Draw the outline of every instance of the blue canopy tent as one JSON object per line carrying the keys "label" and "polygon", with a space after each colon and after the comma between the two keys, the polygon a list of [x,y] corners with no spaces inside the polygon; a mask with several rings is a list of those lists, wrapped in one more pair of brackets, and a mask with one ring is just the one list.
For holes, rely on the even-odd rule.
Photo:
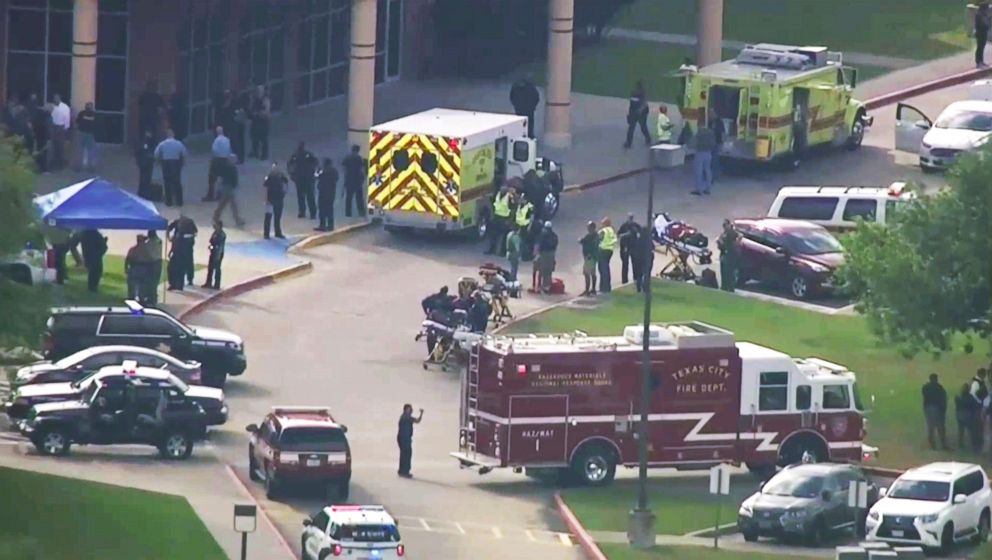
{"label": "blue canopy tent", "polygon": [[166,230],[168,221],[160,215],[154,204],[130,193],[107,180],[100,178],[92,178],[61,189],[53,193],[34,198],[34,204],[38,209],[42,220],[46,225],[71,230],[98,229],[136,230]]}
{"label": "blue canopy tent", "polygon": [[[33,201],[45,226],[69,230],[101,229],[106,230],[167,230],[168,222],[158,211],[153,203],[136,196],[103,178],[95,177],[66,187],[50,194],[36,197]],[[161,301],[165,301],[164,291]],[[165,253],[169,252],[166,246]]]}

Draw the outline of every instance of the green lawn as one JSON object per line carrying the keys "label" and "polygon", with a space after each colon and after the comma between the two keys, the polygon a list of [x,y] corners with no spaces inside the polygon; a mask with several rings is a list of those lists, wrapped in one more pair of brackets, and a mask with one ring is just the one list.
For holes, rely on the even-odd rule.
{"label": "green lawn", "polygon": [[[965,33],[965,0],[724,0],[724,38],[752,42],[775,42],[789,44],[821,44],[835,50],[885,55],[924,60],[952,54],[969,46],[970,42]],[[696,0],[636,0],[619,14],[613,26],[672,33],[696,34]]]}
{"label": "green lawn", "polygon": [[[643,41],[610,39],[600,44],[576,49],[573,61],[573,92],[626,98],[636,80],[643,80],[650,100],[671,102],[675,101],[678,94],[678,79],[668,75],[683,63],[684,58],[694,56],[694,48],[677,45],[661,45]],[[538,85],[544,85],[546,74],[546,66],[542,62],[525,66],[513,75],[530,74]],[[859,81],[864,81],[883,74],[889,70],[881,68],[859,66]],[[724,58],[736,57],[737,51],[724,50]]]}
{"label": "green lawn", "polygon": [[[0,467],[0,493],[6,506],[0,509],[0,558],[15,560],[48,558],[89,560],[172,559],[222,560],[227,557],[185,499],[181,497],[34,473]],[[3,547],[4,542],[16,544]]]}
{"label": "green lawn", "polygon": [[[698,320],[733,330],[738,339],[762,344],[799,357],[819,357],[848,366],[857,375],[866,404],[874,409],[869,413],[868,442],[881,448],[879,464],[891,467],[904,467],[954,457],[973,461],[977,458],[969,452],[934,452],[926,444],[920,401],[920,388],[930,372],[939,373],[949,394],[953,395],[988,359],[978,354],[949,353],[938,359],[925,354],[908,361],[887,344],[879,341],[870,333],[863,318],[852,316],[830,316],[684,284],[657,281],[652,319],[658,322]],[[569,332],[577,329],[594,334],[620,334],[625,325],[640,323],[643,299],[628,289],[616,292],[597,309],[591,310],[562,307],[515,325],[516,332]],[[949,436],[953,436],[955,430],[949,425]],[[877,398],[872,405],[870,396]]]}
{"label": "green lawn", "polygon": [[786,556],[769,554],[716,550],[710,547],[698,547],[676,546],[656,547],[647,551],[635,551],[625,544],[602,543],[598,545],[603,553],[611,560],[748,560],[784,560]]}
{"label": "green lawn", "polygon": [[[709,477],[651,479],[649,486],[649,502],[656,516],[656,530],[658,534],[683,535],[697,530],[712,529],[715,525],[718,501],[708,491]],[[608,491],[598,488],[570,488],[562,492],[563,498],[588,530],[625,532],[627,528],[627,515],[637,502],[637,485],[635,480],[617,480]],[[720,501],[720,525],[736,521],[736,512],[741,501],[757,490],[758,480],[749,476],[739,476],[732,479],[730,496],[724,496]]]}

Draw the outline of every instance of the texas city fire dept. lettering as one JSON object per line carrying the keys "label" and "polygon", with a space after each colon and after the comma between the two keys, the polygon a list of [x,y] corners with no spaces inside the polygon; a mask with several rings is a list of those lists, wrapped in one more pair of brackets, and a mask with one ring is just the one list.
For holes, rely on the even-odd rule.
{"label": "texas city fire dept. lettering", "polygon": [[675,382],[675,393],[680,394],[705,394],[724,393],[728,391],[729,387],[726,381],[731,377],[731,372],[725,367],[714,365],[697,364],[679,369],[671,375]]}
{"label": "texas city fire dept. lettering", "polygon": [[530,387],[571,387],[594,386],[608,386],[613,384],[612,376],[607,372],[604,371],[600,372],[571,372],[535,373],[530,378]]}

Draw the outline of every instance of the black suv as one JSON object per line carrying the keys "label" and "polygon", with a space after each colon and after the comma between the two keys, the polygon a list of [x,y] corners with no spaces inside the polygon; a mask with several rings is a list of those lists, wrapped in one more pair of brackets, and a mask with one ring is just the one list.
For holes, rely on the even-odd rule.
{"label": "black suv", "polygon": [[207,426],[207,414],[200,405],[173,388],[164,388],[158,384],[149,384],[138,378],[115,377],[91,385],[77,400],[42,404],[32,407],[27,418],[17,423],[19,431],[30,440],[41,454],[60,456],[68,453],[72,444],[95,445],[130,444],[147,444],[157,448],[164,459],[186,459],[191,455],[195,441],[205,438]]}
{"label": "black suv", "polygon": [[204,384],[223,387],[227,375],[241,375],[247,367],[242,338],[232,333],[218,329],[186,325],[162,310],[143,307],[135,301],[127,301],[125,307],[72,307],[54,308],[48,321],[45,336],[45,358],[55,361],[85,348],[108,345],[128,345],[149,347],[183,360],[194,360],[201,363]]}

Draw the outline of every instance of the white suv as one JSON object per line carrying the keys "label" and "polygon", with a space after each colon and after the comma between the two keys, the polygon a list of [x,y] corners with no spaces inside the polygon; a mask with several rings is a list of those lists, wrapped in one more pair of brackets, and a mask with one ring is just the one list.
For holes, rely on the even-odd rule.
{"label": "white suv", "polygon": [[986,473],[978,465],[956,462],[938,462],[909,470],[896,480],[891,487],[880,491],[884,496],[870,510],[866,525],[867,539],[902,544],[915,544],[948,552],[955,543],[969,539],[983,542],[988,539],[992,509],[992,493]]}
{"label": "white suv", "polygon": [[355,559],[395,560],[404,557],[405,550],[395,521],[383,506],[343,505],[331,505],[324,508],[310,518],[303,521],[304,529],[301,536],[301,555],[304,560],[328,560],[339,557]]}
{"label": "white suv", "polygon": [[916,193],[906,189],[906,183],[896,182],[887,187],[851,186],[787,186],[780,189],[768,211],[767,217],[803,220],[815,223],[833,231],[849,231],[856,228],[858,220],[885,224],[888,218],[902,205],[916,198]]}

